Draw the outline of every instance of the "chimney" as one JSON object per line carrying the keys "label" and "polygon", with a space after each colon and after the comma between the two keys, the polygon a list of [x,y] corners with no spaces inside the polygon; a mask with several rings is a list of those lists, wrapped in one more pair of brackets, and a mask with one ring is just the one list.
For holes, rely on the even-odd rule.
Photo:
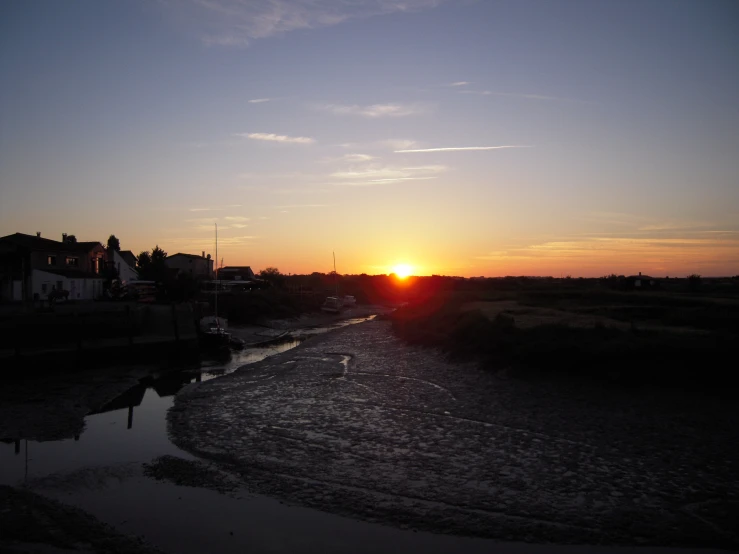
{"label": "chimney", "polygon": [[41,238],[41,232],[36,232],[36,236],[39,238]]}
{"label": "chimney", "polygon": [[641,272],[639,272],[639,276],[643,275],[641,273]]}
{"label": "chimney", "polygon": [[203,251],[202,250],[201,257],[205,258],[205,252]]}
{"label": "chimney", "polygon": [[67,242],[67,233],[63,233],[62,236],[62,242],[65,243]]}

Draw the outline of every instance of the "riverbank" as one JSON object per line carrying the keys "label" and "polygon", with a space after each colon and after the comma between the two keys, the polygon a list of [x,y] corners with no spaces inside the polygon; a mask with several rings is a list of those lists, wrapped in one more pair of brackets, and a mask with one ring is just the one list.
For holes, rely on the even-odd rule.
{"label": "riverbank", "polygon": [[140,539],[125,536],[80,510],[26,490],[0,485],[0,551],[8,553],[30,553],[61,554],[72,551],[84,553],[161,554],[161,551],[146,544]]}
{"label": "riverbank", "polygon": [[560,543],[738,547],[732,522],[739,518],[739,487],[735,478],[738,420],[733,406],[707,396],[646,388],[637,390],[559,379],[525,380],[467,365],[450,364],[432,350],[406,346],[391,333],[389,322],[373,321],[318,337],[301,346],[217,380],[189,387],[179,394],[168,417],[171,439],[180,447],[238,474],[248,490],[329,512],[416,529],[520,541]]}

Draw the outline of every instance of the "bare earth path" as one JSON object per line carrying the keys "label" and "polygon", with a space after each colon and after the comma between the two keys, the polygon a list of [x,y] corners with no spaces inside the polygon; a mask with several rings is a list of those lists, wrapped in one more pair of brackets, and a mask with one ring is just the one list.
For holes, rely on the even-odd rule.
{"label": "bare earth path", "polygon": [[311,340],[300,347],[219,379],[183,390],[169,414],[169,430],[174,443],[200,456],[216,460],[239,475],[251,490],[331,512],[418,529],[540,542],[738,547],[734,524],[739,518],[737,414],[731,406],[694,395],[630,390],[552,379],[520,379],[470,366],[447,363],[433,351],[407,347],[393,336],[387,322],[375,321],[349,327]]}

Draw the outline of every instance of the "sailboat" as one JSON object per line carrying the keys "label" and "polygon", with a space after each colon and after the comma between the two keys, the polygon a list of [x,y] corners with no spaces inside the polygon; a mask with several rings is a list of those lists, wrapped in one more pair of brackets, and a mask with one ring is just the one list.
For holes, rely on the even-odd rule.
{"label": "sailboat", "polygon": [[326,298],[321,308],[322,311],[330,313],[339,313],[343,305],[342,301],[338,295],[338,276],[336,270],[335,252],[333,253],[334,269],[335,291],[335,296],[330,296]]}
{"label": "sailboat", "polygon": [[[216,282],[214,308],[214,316],[207,316],[200,319],[200,334],[203,346],[210,349],[215,349],[228,348],[231,342],[231,334],[226,331],[226,321],[218,317],[218,290],[219,286],[218,273],[218,267],[216,267]],[[215,227],[216,254],[215,259],[217,265],[218,255],[218,231],[216,222]]]}

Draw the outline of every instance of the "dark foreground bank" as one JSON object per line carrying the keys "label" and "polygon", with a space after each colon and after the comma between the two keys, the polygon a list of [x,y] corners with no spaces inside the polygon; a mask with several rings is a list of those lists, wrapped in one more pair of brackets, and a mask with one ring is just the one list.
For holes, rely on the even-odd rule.
{"label": "dark foreground bank", "polygon": [[41,552],[55,554],[73,551],[103,554],[154,554],[162,552],[146,544],[142,540],[125,536],[80,510],[39,495],[29,491],[0,485],[0,552],[16,553],[25,552]]}

